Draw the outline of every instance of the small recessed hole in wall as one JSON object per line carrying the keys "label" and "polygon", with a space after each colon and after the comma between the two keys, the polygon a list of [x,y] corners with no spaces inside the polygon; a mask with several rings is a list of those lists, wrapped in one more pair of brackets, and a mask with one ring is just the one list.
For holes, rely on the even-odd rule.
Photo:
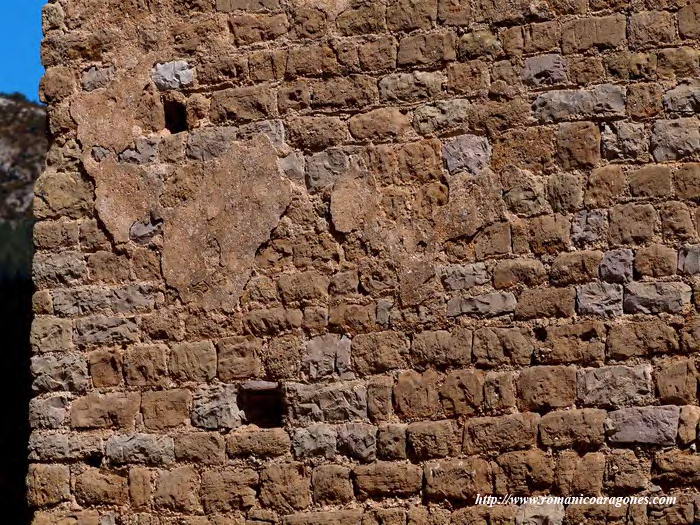
{"label": "small recessed hole in wall", "polygon": [[181,101],[171,98],[164,97],[162,102],[164,110],[165,124],[166,128],[173,134],[182,132],[188,130],[187,121],[187,112],[185,104]]}
{"label": "small recessed hole in wall", "polygon": [[97,453],[95,453],[90,455],[85,458],[85,462],[92,467],[97,468],[101,466],[102,462],[102,458],[101,454]]}
{"label": "small recessed hole in wall", "polygon": [[280,384],[275,382],[259,381],[252,381],[242,385],[238,395],[238,405],[244,414],[245,419],[248,424],[254,424],[262,428],[267,428],[282,427],[283,421],[283,412],[284,406],[282,389]]}
{"label": "small recessed hole in wall", "polygon": [[535,327],[533,331],[535,336],[536,340],[543,342],[547,340],[547,329],[544,327]]}

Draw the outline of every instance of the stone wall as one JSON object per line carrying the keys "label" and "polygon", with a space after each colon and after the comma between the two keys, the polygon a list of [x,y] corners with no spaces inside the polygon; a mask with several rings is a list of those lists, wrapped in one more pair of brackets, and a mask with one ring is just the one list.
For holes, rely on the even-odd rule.
{"label": "stone wall", "polygon": [[[44,98],[48,102],[52,143],[46,171],[37,184],[34,275],[33,386],[28,493],[37,524],[354,524],[656,523],[691,524],[700,520],[698,430],[700,222],[700,63],[700,3],[674,0],[55,0],[44,10]],[[677,505],[530,507],[473,505],[477,494],[679,495]]]}

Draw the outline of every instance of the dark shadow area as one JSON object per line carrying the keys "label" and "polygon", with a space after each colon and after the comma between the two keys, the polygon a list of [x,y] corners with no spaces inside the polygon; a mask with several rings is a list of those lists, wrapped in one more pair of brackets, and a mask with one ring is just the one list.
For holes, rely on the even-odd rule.
{"label": "dark shadow area", "polygon": [[252,382],[243,386],[239,392],[237,402],[245,416],[246,423],[250,424],[254,424],[262,428],[269,428],[282,427],[284,407],[282,389],[278,383],[270,383],[269,382]]}
{"label": "dark shadow area", "polygon": [[0,221],[0,316],[3,328],[0,340],[0,368],[3,372],[3,379],[0,383],[0,397],[3,401],[3,416],[0,420],[0,507],[3,513],[2,523],[30,523],[30,514],[26,501],[25,480],[28,466],[27,449],[29,434],[28,405],[31,394],[30,359],[29,335],[32,317],[32,301],[33,285],[31,281],[32,225],[29,219],[11,222]]}
{"label": "dark shadow area", "polygon": [[3,416],[0,421],[0,523],[27,524],[31,522],[31,513],[27,505],[25,481],[28,469],[29,403],[31,396],[30,352],[30,336],[33,286],[31,278],[31,269],[33,250],[32,231],[34,222],[31,209],[34,183],[43,169],[48,145],[46,134],[46,110],[18,95],[0,96],[0,328],[0,366],[3,376],[0,386],[0,398],[3,402]]}

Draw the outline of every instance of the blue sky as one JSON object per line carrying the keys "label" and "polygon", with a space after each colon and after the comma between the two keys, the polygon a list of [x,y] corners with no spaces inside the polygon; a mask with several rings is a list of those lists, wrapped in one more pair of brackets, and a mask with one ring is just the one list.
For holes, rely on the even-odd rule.
{"label": "blue sky", "polygon": [[40,61],[40,42],[42,37],[41,26],[41,10],[47,0],[7,0],[3,2],[2,14],[0,18],[0,56],[3,60],[3,66],[0,70],[0,92],[10,93],[15,92],[22,93],[32,100],[38,101],[38,86],[44,71]]}

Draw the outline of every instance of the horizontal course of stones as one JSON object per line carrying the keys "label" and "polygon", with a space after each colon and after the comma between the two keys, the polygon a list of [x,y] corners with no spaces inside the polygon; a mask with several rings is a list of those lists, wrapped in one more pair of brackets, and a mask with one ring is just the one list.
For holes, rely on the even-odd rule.
{"label": "horizontal course of stones", "polygon": [[[259,524],[696,523],[700,518],[698,434],[700,242],[700,4],[684,0],[372,0],[173,0],[132,2],[57,0],[44,7],[44,88],[53,140],[46,171],[35,189],[35,319],[31,335],[33,387],[27,492],[38,524]],[[541,509],[473,505],[476,495],[678,495],[676,506],[572,506]],[[284,418],[280,426],[257,425],[244,393],[268,388],[281,390]]]}

